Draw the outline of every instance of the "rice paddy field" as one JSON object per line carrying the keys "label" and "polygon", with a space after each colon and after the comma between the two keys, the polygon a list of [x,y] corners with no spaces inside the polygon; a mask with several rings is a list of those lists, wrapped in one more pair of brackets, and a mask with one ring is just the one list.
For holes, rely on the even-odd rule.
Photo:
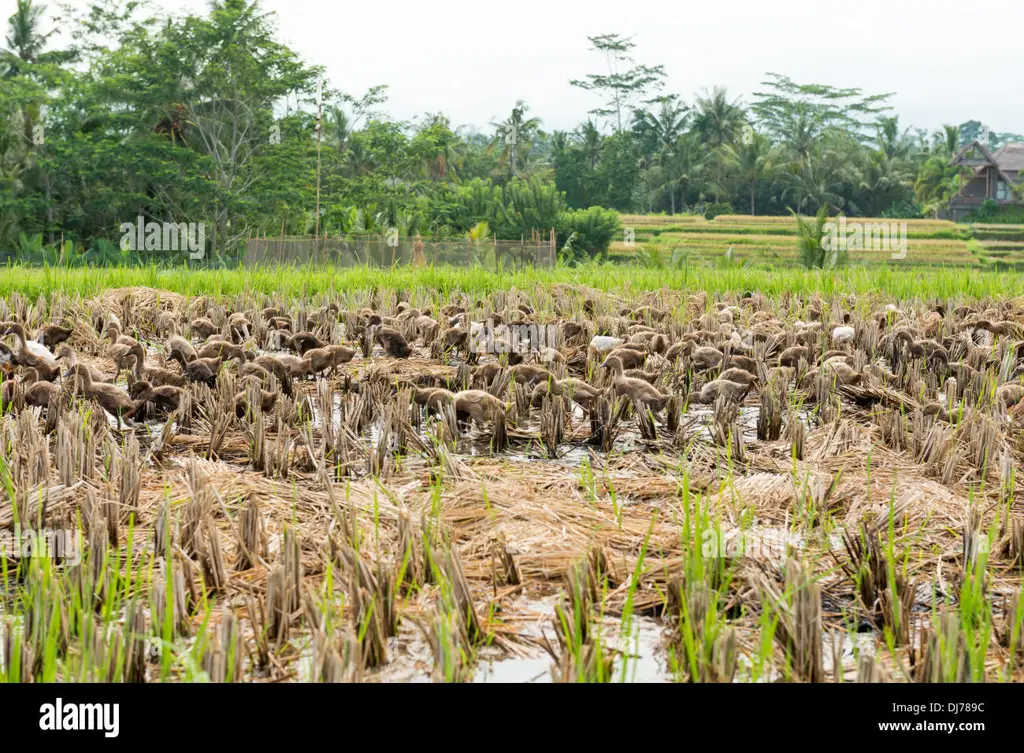
{"label": "rice paddy field", "polygon": [[217,272],[167,269],[13,269],[0,276],[0,680],[11,682],[1008,682],[1024,680],[1024,515],[1018,473],[1024,453],[1024,287],[1017,275],[965,270],[850,269],[842,272],[662,271],[588,266],[502,275],[478,269],[270,269]]}
{"label": "rice paddy field", "polygon": [[[687,259],[687,263],[718,262],[731,250],[732,259],[762,266],[783,267],[797,263],[797,226],[794,218],[777,216],[721,215],[709,221],[698,215],[621,215],[621,225],[634,230],[634,246],[629,246],[622,240],[613,243],[609,250],[613,255],[627,257],[640,248],[648,248]],[[907,258],[893,259],[890,249],[850,250],[851,264],[926,267],[996,268],[1019,270],[1024,262],[1024,225],[984,224],[965,225],[943,220],[896,220],[873,218],[849,218],[864,224],[906,222]]]}

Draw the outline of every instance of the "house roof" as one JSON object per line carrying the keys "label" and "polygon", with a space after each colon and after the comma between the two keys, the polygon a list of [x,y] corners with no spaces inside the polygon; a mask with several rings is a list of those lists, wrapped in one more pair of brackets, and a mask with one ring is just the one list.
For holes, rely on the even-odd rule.
{"label": "house roof", "polygon": [[992,155],[994,162],[1004,171],[1020,171],[1024,170],[1024,143],[1013,143],[1007,144],[1002,147]]}
{"label": "house roof", "polygon": [[[953,158],[950,163],[952,165],[962,164],[969,165],[978,165],[984,163],[996,165],[993,153],[983,144],[979,141],[972,141],[964,145]],[[984,159],[970,158],[966,157],[967,153],[976,150],[982,154]]]}
{"label": "house roof", "polygon": [[[950,165],[961,165],[973,167],[975,176],[981,176],[988,167],[995,167],[1003,180],[1012,183],[1018,183],[1024,175],[1024,143],[1014,143],[1005,145],[994,153],[979,141],[974,141],[964,145],[951,161]],[[965,154],[975,149],[983,155],[983,159],[967,158]]]}

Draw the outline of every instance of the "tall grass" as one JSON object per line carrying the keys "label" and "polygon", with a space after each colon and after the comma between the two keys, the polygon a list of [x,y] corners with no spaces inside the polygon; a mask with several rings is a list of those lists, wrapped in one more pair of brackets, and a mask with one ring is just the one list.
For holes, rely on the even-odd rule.
{"label": "tall grass", "polygon": [[576,283],[607,291],[627,289],[641,291],[664,289],[703,290],[712,293],[755,291],[768,295],[789,293],[851,294],[882,293],[900,298],[927,297],[947,298],[1024,295],[1024,276],[1011,272],[978,271],[955,267],[903,269],[888,267],[853,267],[836,270],[769,270],[737,267],[715,268],[692,267],[651,269],[594,263],[572,268],[518,270],[498,272],[480,267],[441,266],[421,268],[399,267],[388,269],[361,267],[340,268],[321,265],[261,267],[227,270],[198,270],[185,267],[113,267],[91,268],[6,267],[0,273],[0,297],[18,293],[29,298],[60,292],[90,296],[109,288],[152,287],[186,295],[232,295],[250,291],[291,297],[346,290],[366,290],[376,287],[429,291],[445,296],[454,290],[481,295],[514,287],[526,289],[546,284]]}

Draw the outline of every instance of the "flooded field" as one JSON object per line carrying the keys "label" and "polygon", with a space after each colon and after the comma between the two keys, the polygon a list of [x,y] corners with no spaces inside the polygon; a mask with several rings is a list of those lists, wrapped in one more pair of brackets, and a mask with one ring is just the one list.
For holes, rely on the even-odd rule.
{"label": "flooded field", "polygon": [[283,682],[563,682],[988,681],[1022,679],[1024,512],[1017,495],[1022,442],[1024,303],[1010,299],[936,301],[756,294],[604,293],[579,286],[552,285],[479,297],[431,289],[351,291],[306,299],[251,295],[193,298],[142,288],[110,290],[94,298],[0,299],[2,398],[0,469],[0,674],[8,680]]}

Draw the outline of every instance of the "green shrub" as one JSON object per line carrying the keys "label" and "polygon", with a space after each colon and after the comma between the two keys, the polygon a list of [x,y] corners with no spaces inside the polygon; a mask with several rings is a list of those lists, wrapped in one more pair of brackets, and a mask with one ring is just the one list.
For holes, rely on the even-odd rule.
{"label": "green shrub", "polygon": [[567,240],[575,234],[572,246],[577,254],[582,252],[591,257],[607,252],[610,244],[620,229],[619,214],[613,210],[592,206],[587,209],[577,210],[568,210],[561,213],[556,226],[557,240],[559,247],[564,246]]}
{"label": "green shrub", "polygon": [[704,215],[706,219],[711,220],[720,215],[730,215],[735,213],[731,204],[726,202],[714,202],[707,205],[705,209]]}

